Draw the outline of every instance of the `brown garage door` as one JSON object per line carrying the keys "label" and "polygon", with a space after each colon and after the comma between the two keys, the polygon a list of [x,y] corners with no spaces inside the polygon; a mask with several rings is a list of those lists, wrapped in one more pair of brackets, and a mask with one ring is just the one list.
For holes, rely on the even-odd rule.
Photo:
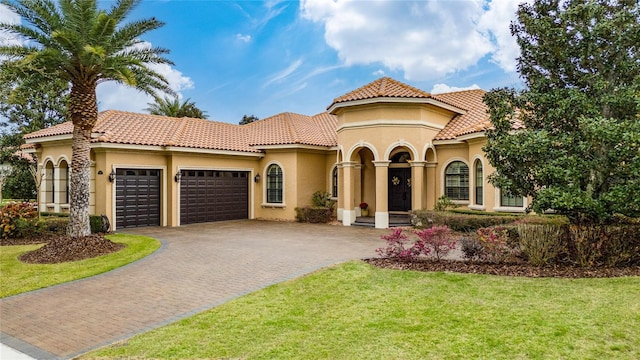
{"label": "brown garage door", "polygon": [[180,184],[180,223],[184,224],[239,219],[248,219],[249,188],[248,172],[230,171],[198,170],[182,170]]}
{"label": "brown garage door", "polygon": [[116,228],[151,226],[160,226],[160,170],[146,169],[116,169]]}

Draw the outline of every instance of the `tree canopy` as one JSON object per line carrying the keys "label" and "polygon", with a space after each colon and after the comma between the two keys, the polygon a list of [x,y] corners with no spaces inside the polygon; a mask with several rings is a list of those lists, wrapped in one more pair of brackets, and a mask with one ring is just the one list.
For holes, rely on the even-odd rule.
{"label": "tree canopy", "polygon": [[156,98],[155,102],[146,104],[150,107],[144,109],[151,114],[172,117],[183,117],[207,119],[206,112],[198,108],[195,103],[187,99],[181,102],[178,97],[172,98],[168,97]]}
{"label": "tree canopy", "polygon": [[162,27],[163,23],[154,18],[123,22],[141,0],[117,0],[109,9],[99,9],[97,0],[59,0],[57,4],[50,0],[1,0],[3,4],[20,16],[27,25],[0,23],[0,30],[17,35],[28,41],[18,44],[0,45],[0,55],[6,58],[4,65],[14,73],[37,75],[59,79],[71,85],[67,109],[70,119],[74,125],[70,174],[70,211],[68,233],[71,237],[82,237],[90,234],[89,221],[90,171],[90,142],[92,130],[96,123],[98,115],[96,89],[98,83],[112,80],[158,97],[157,91],[173,94],[165,77],[151,68],[150,64],[173,64],[163,56],[168,53],[167,49],[151,46],[141,40],[141,36],[150,31]]}
{"label": "tree canopy", "polygon": [[247,116],[249,115],[244,115],[239,123],[239,125],[245,125],[259,120],[259,118],[252,114],[253,115]]}
{"label": "tree canopy", "polygon": [[486,93],[485,100],[489,108],[493,129],[487,131],[488,142],[483,151],[497,171],[489,178],[493,184],[512,195],[531,196],[533,210],[541,212],[551,209],[567,215],[574,222],[602,223],[610,220],[614,214],[640,217],[640,58],[638,54],[640,43],[640,6],[637,0],[537,0],[532,4],[519,5],[517,21],[511,24],[511,32],[516,38],[521,50],[517,68],[526,86],[525,90],[499,89]]}

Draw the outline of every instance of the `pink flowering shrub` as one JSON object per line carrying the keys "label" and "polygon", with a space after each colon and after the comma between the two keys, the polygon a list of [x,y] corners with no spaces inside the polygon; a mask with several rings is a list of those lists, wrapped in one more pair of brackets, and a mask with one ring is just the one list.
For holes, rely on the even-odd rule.
{"label": "pink flowering shrub", "polygon": [[435,226],[423,230],[415,231],[415,233],[419,238],[414,245],[419,248],[421,253],[427,256],[431,254],[438,260],[448,255],[451,250],[455,249],[456,245],[456,242],[451,233],[451,230],[448,226],[445,225],[441,226]]}
{"label": "pink flowering shrub", "polygon": [[391,234],[383,235],[380,237],[386,241],[386,247],[376,249],[376,252],[382,257],[397,258],[405,260],[412,260],[421,255],[434,257],[438,260],[447,255],[456,246],[456,242],[453,237],[450,229],[446,226],[438,226],[414,232],[418,238],[415,242],[411,243],[407,235],[403,233],[403,229],[399,228],[392,230]]}
{"label": "pink flowering shrub", "polygon": [[509,236],[509,231],[504,227],[497,226],[495,227],[490,227],[478,229],[476,233],[478,240],[482,247],[481,256],[482,260],[498,263],[503,262],[515,255],[515,250],[508,244]]}
{"label": "pink flowering shrub", "polygon": [[392,230],[391,234],[383,235],[382,234],[381,239],[386,240],[386,247],[376,249],[376,251],[381,257],[396,258],[407,260],[411,260],[420,254],[420,251],[416,248],[415,244],[407,247],[409,240],[406,234],[404,234],[402,228],[396,228]]}

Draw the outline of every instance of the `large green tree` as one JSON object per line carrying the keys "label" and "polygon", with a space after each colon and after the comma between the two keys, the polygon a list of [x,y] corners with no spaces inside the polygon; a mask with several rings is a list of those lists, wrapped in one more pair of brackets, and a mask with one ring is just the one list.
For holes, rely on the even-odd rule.
{"label": "large green tree", "polygon": [[511,30],[522,50],[516,66],[526,86],[524,90],[500,89],[489,92],[485,97],[494,129],[487,132],[488,142],[484,149],[489,160],[497,170],[490,180],[504,191],[516,195],[533,197],[532,207],[537,212],[553,209],[568,216],[573,223],[606,223],[617,213],[632,216],[640,216],[640,56],[640,6],[637,0],[537,0],[530,4],[521,4]]}
{"label": "large green tree", "polygon": [[148,32],[161,27],[163,23],[153,18],[124,23],[124,20],[141,0],[116,0],[109,9],[99,9],[96,0],[60,0],[57,5],[51,0],[2,0],[3,4],[18,14],[28,25],[0,23],[0,29],[23,37],[29,40],[25,45],[10,45],[0,46],[0,55],[8,57],[7,65],[20,72],[52,75],[69,83],[70,89],[68,112],[73,125],[72,155],[70,177],[70,212],[68,234],[73,237],[82,237],[90,234],[89,220],[90,148],[91,133],[96,123],[98,112],[96,90],[98,84],[105,81],[115,81],[156,96],[157,91],[173,94],[167,81],[162,75],[150,68],[149,64],[172,64],[163,55],[169,53],[166,49],[146,46],[139,37]]}
{"label": "large green tree", "polygon": [[24,156],[19,150],[24,143],[23,135],[35,131],[67,121],[66,108],[69,92],[68,83],[59,79],[48,77],[44,77],[38,74],[17,73],[3,63],[0,63],[0,117],[4,118],[0,140],[0,164],[11,165],[5,171],[4,185],[3,190],[4,196],[16,199],[35,199],[37,192],[36,182],[32,175],[32,168],[35,164],[36,159]]}
{"label": "large green tree", "polygon": [[187,99],[181,102],[178,97],[172,98],[168,97],[156,98],[154,103],[148,103],[149,108],[145,109],[151,114],[172,117],[177,117],[179,118],[184,117],[206,119],[207,117],[206,112],[198,108],[195,103]]}

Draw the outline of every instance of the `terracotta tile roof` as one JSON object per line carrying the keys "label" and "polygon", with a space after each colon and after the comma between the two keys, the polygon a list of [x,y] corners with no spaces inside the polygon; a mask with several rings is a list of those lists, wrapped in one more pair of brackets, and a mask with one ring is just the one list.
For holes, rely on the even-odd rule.
{"label": "terracotta tile roof", "polygon": [[312,116],[308,116],[294,113],[286,112],[245,125],[249,130],[249,145],[255,146],[296,144],[332,147],[337,145],[337,118],[325,112]]}
{"label": "terracotta tile roof", "polygon": [[464,135],[485,130],[490,125],[489,118],[488,109],[483,101],[483,97],[486,92],[483,90],[469,90],[463,91],[433,95],[431,96],[435,99],[462,109],[466,110],[465,114],[455,116],[434,138],[434,140],[447,140],[454,139],[458,136]]}
{"label": "terracotta tile roof", "polygon": [[[243,126],[201,119],[185,118],[176,118],[111,110],[100,113],[93,134],[92,142],[139,145],[166,146],[248,152],[262,152],[251,145],[283,145],[290,144],[313,145],[330,147],[336,145],[337,117],[326,113],[311,116],[289,113],[281,114]],[[26,135],[24,139],[35,139],[58,135],[72,135],[73,127],[70,122],[61,124]]]}
{"label": "terracotta tile roof", "polygon": [[67,122],[57,125],[44,129],[31,133],[24,135],[24,139],[36,138],[40,137],[55,136],[59,135],[72,134],[73,130],[73,126],[71,122]]}
{"label": "terracotta tile roof", "polygon": [[[110,110],[100,113],[95,127],[92,142],[160,146],[173,146],[193,148],[251,152],[260,152],[248,145],[248,131],[241,126],[201,119],[181,118],[176,118],[145,114],[141,114],[114,110]],[[73,127],[70,121],[62,124],[26,135],[24,139],[34,139],[57,135],[72,134]]]}
{"label": "terracotta tile roof", "polygon": [[378,98],[382,97],[393,98],[428,98],[432,97],[429,93],[388,77],[383,77],[359,88],[339,97],[335,98],[332,103],[328,108],[336,104],[351,101]]}

